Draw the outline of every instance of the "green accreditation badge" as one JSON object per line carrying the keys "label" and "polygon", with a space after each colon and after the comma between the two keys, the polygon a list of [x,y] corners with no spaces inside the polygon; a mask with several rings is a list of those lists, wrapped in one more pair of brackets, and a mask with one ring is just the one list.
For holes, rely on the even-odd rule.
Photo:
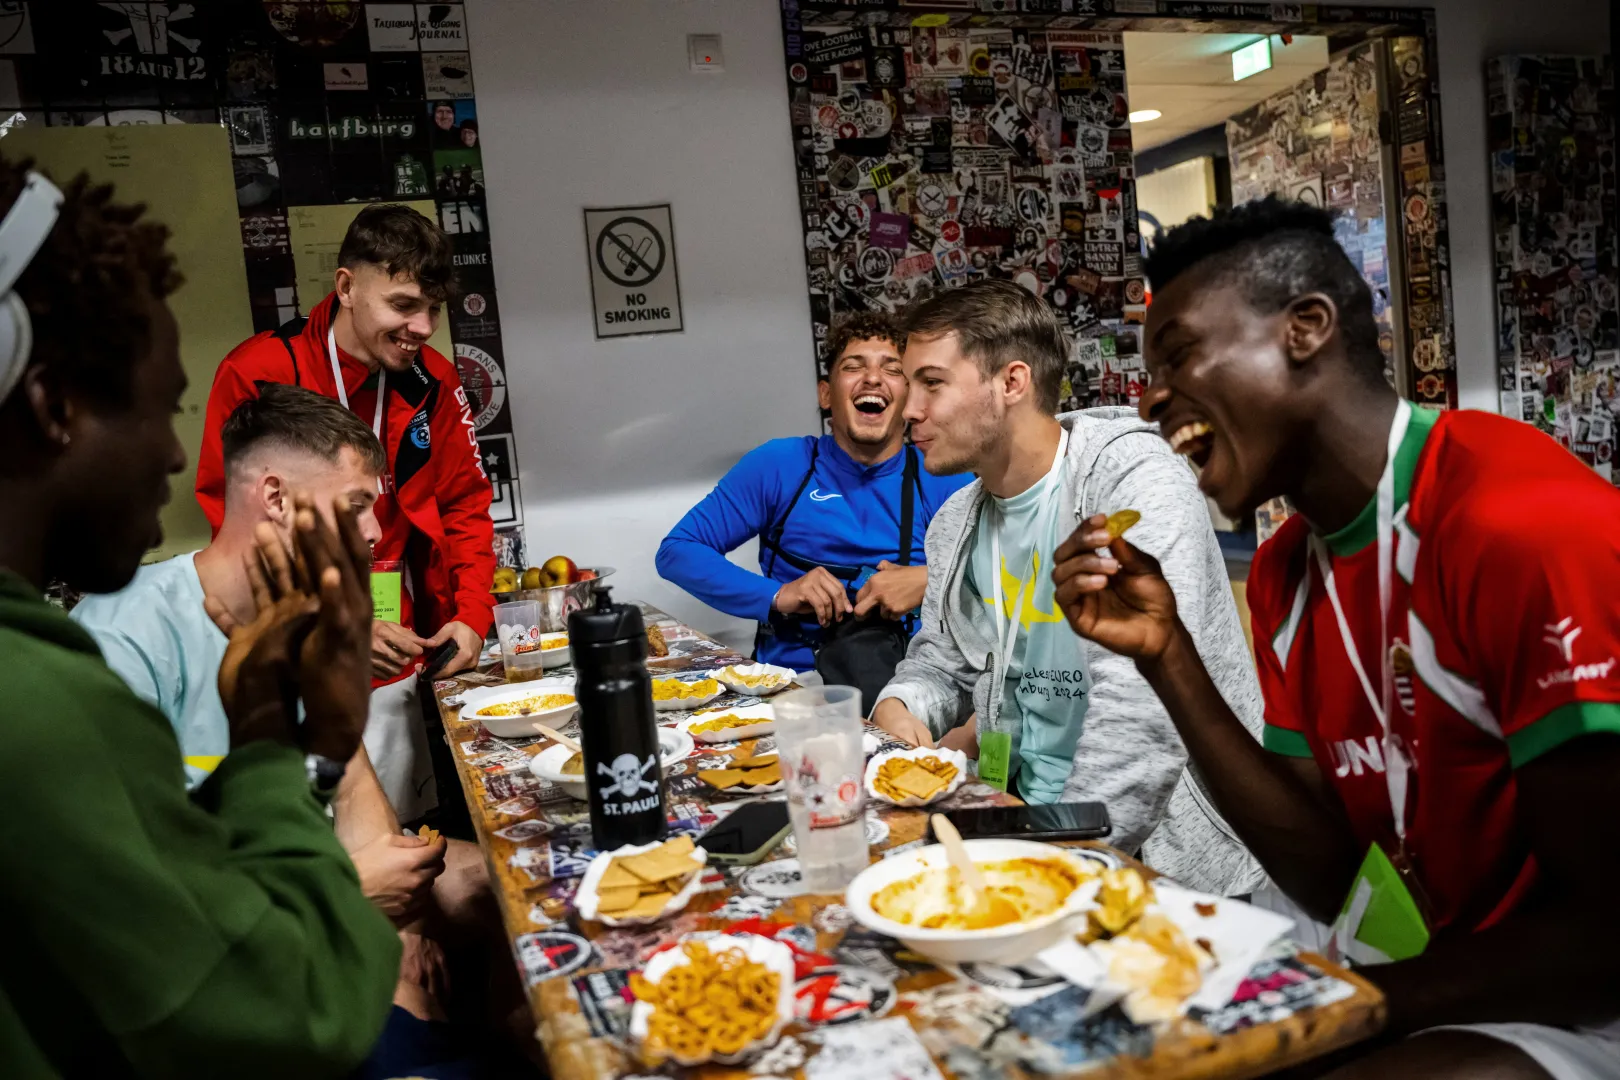
{"label": "green accreditation badge", "polygon": [[1426,949],[1430,935],[1419,905],[1401,874],[1380,846],[1375,843],[1370,846],[1333,928],[1333,946],[1338,955],[1356,964],[1375,964],[1403,960],[1420,955]]}
{"label": "green accreditation badge", "polygon": [[979,742],[978,774],[980,781],[1004,792],[1008,789],[1012,742],[1011,733],[1002,731],[990,731],[980,734]]}
{"label": "green accreditation badge", "polygon": [[401,600],[402,574],[398,569],[390,570],[378,570],[374,568],[370,576],[371,592],[374,619],[397,623],[402,622],[402,607]]}

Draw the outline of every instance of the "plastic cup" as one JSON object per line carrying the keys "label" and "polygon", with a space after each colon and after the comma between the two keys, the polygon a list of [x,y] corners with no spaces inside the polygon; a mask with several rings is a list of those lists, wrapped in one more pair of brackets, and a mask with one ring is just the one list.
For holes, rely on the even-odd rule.
{"label": "plastic cup", "polygon": [[809,893],[837,893],[870,863],[865,835],[861,693],[856,687],[820,686],[789,692],[773,699],[778,749],[804,886]]}
{"label": "plastic cup", "polygon": [[496,634],[500,644],[506,682],[521,682],[542,678],[544,670],[541,648],[540,605],[537,601],[527,600],[499,604],[494,607]]}

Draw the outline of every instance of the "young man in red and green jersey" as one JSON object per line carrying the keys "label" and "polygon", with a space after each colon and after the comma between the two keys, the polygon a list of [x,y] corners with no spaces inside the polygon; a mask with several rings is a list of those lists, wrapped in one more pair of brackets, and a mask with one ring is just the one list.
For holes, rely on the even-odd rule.
{"label": "young man in red and green jersey", "polygon": [[[1268,199],[1172,229],[1147,259],[1155,294],[1143,350],[1151,379],[1140,412],[1201,469],[1200,488],[1234,518],[1281,494],[1301,511],[1256,556],[1247,586],[1268,726],[1260,748],[1214,690],[1154,560],[1089,520],[1058,553],[1058,596],[1075,631],[1133,659],[1166,705],[1220,810],[1285,893],[1323,922],[1337,915],[1371,843],[1403,856],[1433,935],[1422,955],[1365,971],[1389,999],[1386,1036],[1332,1075],[1586,1079],[1620,1077],[1620,943],[1609,918],[1620,875],[1620,617],[1611,589],[1620,578],[1620,493],[1533,427],[1485,413],[1416,410],[1387,387],[1368,287],[1333,239],[1332,217],[1322,209]],[[1408,764],[1404,797],[1386,773],[1392,751]]]}

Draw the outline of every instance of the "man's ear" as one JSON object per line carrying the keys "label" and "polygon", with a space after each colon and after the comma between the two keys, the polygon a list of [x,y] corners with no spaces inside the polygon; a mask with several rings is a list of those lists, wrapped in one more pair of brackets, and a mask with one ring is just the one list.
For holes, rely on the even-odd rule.
{"label": "man's ear", "polygon": [[1020,360],[1012,360],[996,375],[997,386],[1010,405],[1032,393],[1032,371],[1027,362]]}
{"label": "man's ear", "polygon": [[335,271],[334,280],[334,290],[337,295],[342,306],[352,310],[354,303],[354,296],[355,274],[349,269],[341,266]]}
{"label": "man's ear", "polygon": [[831,392],[830,381],[826,377],[818,380],[817,387],[818,405],[821,410],[829,410],[831,405]]}
{"label": "man's ear", "polygon": [[1325,347],[1338,331],[1338,310],[1333,300],[1321,292],[1311,292],[1294,299],[1285,311],[1284,350],[1290,364],[1299,367],[1311,362]]}
{"label": "man's ear", "polygon": [[265,518],[279,526],[286,525],[292,512],[291,495],[282,478],[272,472],[267,471],[259,478],[256,488],[256,495]]}

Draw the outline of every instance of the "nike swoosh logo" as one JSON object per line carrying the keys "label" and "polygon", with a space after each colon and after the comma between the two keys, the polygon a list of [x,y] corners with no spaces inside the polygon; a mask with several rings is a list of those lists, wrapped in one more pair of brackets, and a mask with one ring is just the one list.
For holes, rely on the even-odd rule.
{"label": "nike swoosh logo", "polygon": [[839,493],[823,493],[818,489],[813,489],[808,496],[812,501],[819,502],[823,502],[842,497]]}

